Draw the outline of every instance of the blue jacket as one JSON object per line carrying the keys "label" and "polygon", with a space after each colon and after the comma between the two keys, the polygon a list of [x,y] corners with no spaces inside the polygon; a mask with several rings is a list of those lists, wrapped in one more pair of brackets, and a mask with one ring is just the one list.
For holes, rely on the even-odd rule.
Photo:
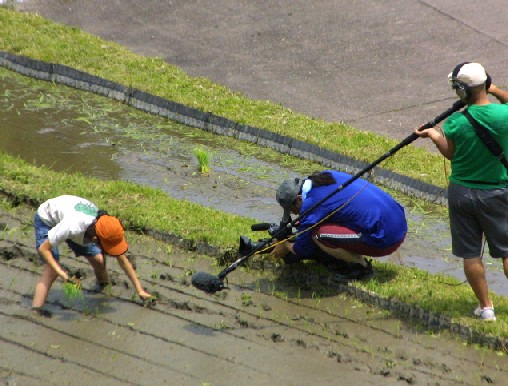
{"label": "blue jacket", "polygon": [[[348,204],[328,219],[325,223],[334,223],[351,229],[362,234],[361,240],[369,246],[383,248],[392,246],[400,242],[404,237],[407,231],[407,224],[403,207],[388,194],[379,188],[363,179],[358,179],[334,195],[302,218],[298,227],[298,233],[314,225],[334,210],[338,208],[359,192]],[[302,214],[336,189],[341,185],[353,177],[346,173],[330,170],[337,183],[329,185],[311,188],[303,202],[300,212]],[[296,237],[294,245],[294,251],[297,256],[311,257],[318,247],[311,239],[312,229]]]}

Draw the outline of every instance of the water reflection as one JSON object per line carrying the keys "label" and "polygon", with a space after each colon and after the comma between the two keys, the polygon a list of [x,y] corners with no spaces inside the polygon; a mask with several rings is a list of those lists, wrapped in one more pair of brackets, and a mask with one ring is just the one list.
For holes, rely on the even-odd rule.
{"label": "water reflection", "polygon": [[25,84],[12,77],[4,77],[0,86],[0,111],[1,149],[6,152],[19,157],[40,166],[44,165],[61,172],[81,172],[101,178],[108,178],[115,179],[120,177],[120,166],[111,159],[116,151],[112,146],[105,143],[96,136],[92,135],[87,132],[86,122],[76,119],[76,113],[66,99],[62,98],[61,109],[55,110],[54,106],[58,104],[58,100],[50,100],[55,96],[39,91],[30,91]]}

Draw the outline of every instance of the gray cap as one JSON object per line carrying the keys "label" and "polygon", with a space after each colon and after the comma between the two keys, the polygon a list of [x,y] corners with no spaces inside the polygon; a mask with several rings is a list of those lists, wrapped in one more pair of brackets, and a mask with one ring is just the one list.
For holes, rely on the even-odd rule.
{"label": "gray cap", "polygon": [[291,209],[292,204],[300,192],[302,186],[305,180],[298,178],[292,178],[286,180],[281,184],[277,190],[276,194],[276,198],[277,202],[281,205],[284,210],[282,222],[287,223],[290,221]]}

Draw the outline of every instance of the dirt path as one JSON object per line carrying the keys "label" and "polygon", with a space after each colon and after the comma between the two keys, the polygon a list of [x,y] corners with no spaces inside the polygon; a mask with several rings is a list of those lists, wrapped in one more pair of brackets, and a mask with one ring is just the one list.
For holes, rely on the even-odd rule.
{"label": "dirt path", "polygon": [[31,225],[32,208],[21,207],[12,211],[0,213],[0,229],[4,229],[0,242],[0,326],[0,383],[11,385],[59,384],[144,385],[163,384],[208,385],[392,385],[396,384],[445,385],[503,384],[507,376],[506,358],[493,352],[469,346],[445,333],[428,334],[394,317],[387,312],[361,303],[335,290],[333,285],[321,286],[322,277],[302,276],[306,272],[297,268],[257,270],[238,269],[229,275],[230,289],[213,295],[202,293],[190,285],[190,276],[194,271],[218,272],[209,259],[147,237],[129,234],[131,253],[136,256],[138,274],[147,288],[160,294],[161,299],[154,308],[144,308],[131,300],[133,292],[115,261],[108,261],[116,283],[107,293],[96,293],[92,271],[83,261],[70,256],[63,257],[63,263],[71,270],[84,271],[84,299],[72,302],[65,298],[60,282],[54,285],[47,306],[54,313],[51,319],[33,316],[29,310],[34,285],[40,271],[34,249]]}

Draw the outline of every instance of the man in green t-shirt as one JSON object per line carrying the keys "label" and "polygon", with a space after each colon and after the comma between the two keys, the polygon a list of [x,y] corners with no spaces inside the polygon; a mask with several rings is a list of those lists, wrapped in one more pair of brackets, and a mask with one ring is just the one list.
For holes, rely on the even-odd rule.
{"label": "man in green t-shirt", "polygon": [[[508,172],[499,159],[492,154],[479,137],[474,128],[462,112],[456,112],[447,119],[443,127],[444,135],[434,128],[414,131],[421,137],[431,139],[443,156],[451,161],[451,174],[449,178],[448,201],[453,254],[462,259],[466,278],[479,301],[479,306],[472,312],[483,320],[496,321],[493,303],[489,297],[485,269],[482,260],[483,236],[488,243],[490,255],[503,260],[504,273],[508,278]],[[467,109],[471,116],[488,130],[494,139],[508,156],[508,93],[494,85],[481,64],[465,62],[457,65],[447,79],[461,100],[467,104]],[[494,95],[500,103],[491,103],[488,94]]]}

